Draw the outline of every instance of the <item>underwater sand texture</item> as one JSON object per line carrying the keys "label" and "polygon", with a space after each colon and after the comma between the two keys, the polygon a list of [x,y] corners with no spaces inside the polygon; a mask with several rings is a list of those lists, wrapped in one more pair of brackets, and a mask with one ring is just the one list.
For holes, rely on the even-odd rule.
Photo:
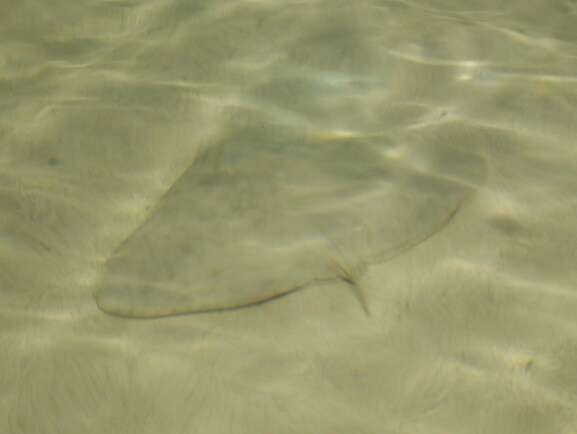
{"label": "underwater sand texture", "polygon": [[[334,138],[317,142],[287,129],[245,125],[236,127],[223,141],[203,150],[147,215],[142,223],[116,250],[106,262],[102,280],[94,296],[99,307],[106,313],[125,317],[146,318],[230,309],[255,305],[295,291],[313,282],[340,279],[348,283],[367,312],[370,308],[354,282],[369,264],[389,259],[423,242],[446,226],[455,215],[484,173],[482,159],[464,154],[459,162],[471,175],[466,180],[441,171],[427,172],[426,167],[413,167],[412,160],[419,156],[426,161],[426,150],[391,143],[384,137]],[[447,147],[447,153],[459,153]],[[438,147],[434,153],[443,154]]]}
{"label": "underwater sand texture", "polygon": [[[577,35],[575,2],[563,0],[310,0],[101,0],[59,0],[55,2],[11,2],[0,17],[0,434],[296,434],[577,434]],[[203,290],[210,302],[218,289],[226,303],[231,292],[248,291],[230,276],[255,281],[246,271],[261,264],[279,266],[272,257],[284,261],[270,276],[311,282],[295,293],[250,308],[174,316],[168,289],[181,291],[186,302]],[[160,299],[150,303],[150,312],[163,308],[171,316],[143,321],[106,314],[95,304],[94,291],[109,290],[112,296],[148,283]],[[212,275],[207,265],[223,257],[235,272]],[[415,226],[416,212],[428,208],[422,220]],[[159,235],[164,220],[167,239]],[[274,182],[273,172],[286,174]]]}

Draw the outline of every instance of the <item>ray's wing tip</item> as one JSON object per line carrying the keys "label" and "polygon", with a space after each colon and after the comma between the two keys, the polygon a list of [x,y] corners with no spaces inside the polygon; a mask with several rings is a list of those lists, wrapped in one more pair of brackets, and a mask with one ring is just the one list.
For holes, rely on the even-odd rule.
{"label": "ray's wing tip", "polygon": [[99,310],[106,314],[117,317],[128,318],[154,318],[168,316],[175,314],[168,310],[164,309],[152,300],[150,298],[150,294],[148,294],[148,302],[146,297],[147,289],[141,289],[115,288],[109,287],[104,287],[96,290],[93,294],[93,298]]}

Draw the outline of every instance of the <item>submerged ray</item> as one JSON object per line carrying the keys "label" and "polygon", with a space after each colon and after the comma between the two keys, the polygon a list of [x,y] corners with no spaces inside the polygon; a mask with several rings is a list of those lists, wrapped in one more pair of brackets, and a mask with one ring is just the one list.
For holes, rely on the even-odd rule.
{"label": "submerged ray", "polygon": [[[94,295],[97,306],[106,313],[123,317],[148,318],[232,309],[262,303],[294,291],[316,281],[335,279],[348,280],[343,274],[344,269],[360,270],[367,264],[386,260],[422,242],[447,225],[471,190],[471,180],[463,180],[437,169],[430,172],[415,168],[411,161],[416,155],[424,161],[434,161],[430,149],[399,149],[382,137],[314,140],[295,133],[255,127],[247,128],[204,150],[163,197],[140,227],[122,243],[105,263],[100,284]],[[480,159],[466,155],[460,157],[460,164],[480,165]]]}

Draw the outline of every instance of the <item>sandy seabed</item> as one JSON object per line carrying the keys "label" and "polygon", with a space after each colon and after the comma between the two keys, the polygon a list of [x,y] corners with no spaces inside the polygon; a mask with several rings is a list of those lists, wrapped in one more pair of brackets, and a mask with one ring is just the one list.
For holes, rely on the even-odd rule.
{"label": "sandy seabed", "polygon": [[0,13],[0,432],[10,434],[223,434],[577,434],[577,5],[565,0],[485,1],[345,1],[233,0],[15,2]]}

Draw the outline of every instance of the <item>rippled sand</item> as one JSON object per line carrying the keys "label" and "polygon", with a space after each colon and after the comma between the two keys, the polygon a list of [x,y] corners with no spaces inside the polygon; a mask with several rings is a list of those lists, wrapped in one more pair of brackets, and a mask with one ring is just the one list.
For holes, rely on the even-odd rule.
{"label": "rippled sand", "polygon": [[577,434],[577,7],[571,1],[231,1],[109,1],[16,2],[0,14],[0,428],[2,434],[112,433],[165,434],[273,433],[356,434]]}

